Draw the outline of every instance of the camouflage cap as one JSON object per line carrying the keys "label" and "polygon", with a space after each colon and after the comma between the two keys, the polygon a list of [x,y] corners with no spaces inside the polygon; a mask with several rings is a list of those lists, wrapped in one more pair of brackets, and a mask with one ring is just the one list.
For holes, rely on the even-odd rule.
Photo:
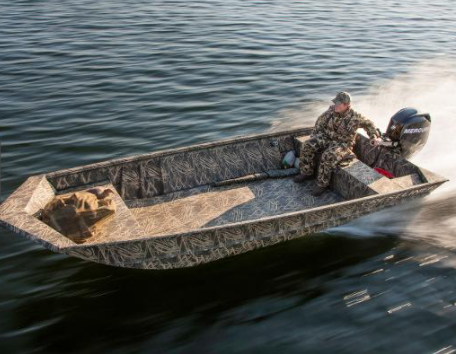
{"label": "camouflage cap", "polygon": [[332,101],[333,102],[336,104],[339,103],[343,103],[347,104],[351,103],[351,97],[349,93],[342,91],[340,91]]}

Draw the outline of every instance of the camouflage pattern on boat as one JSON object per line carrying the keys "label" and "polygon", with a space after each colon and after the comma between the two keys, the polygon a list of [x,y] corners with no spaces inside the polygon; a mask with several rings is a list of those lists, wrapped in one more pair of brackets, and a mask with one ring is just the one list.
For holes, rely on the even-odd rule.
{"label": "camouflage pattern on boat", "polygon": [[[86,260],[114,266],[147,269],[165,269],[189,267],[213,261],[293,239],[345,223],[355,218],[426,195],[447,180],[415,165],[384,147],[371,147],[363,136],[358,136],[355,151],[358,158],[336,169],[331,182],[331,189],[318,198],[312,197],[310,191],[315,184],[314,179],[298,185],[291,181],[297,169],[281,170],[281,160],[288,151],[300,152],[300,146],[309,136],[311,127],[289,131],[237,138],[109,161],[30,177],[0,207],[0,225],[40,243],[48,249]],[[105,186],[114,190],[117,212],[106,221],[98,233],[83,244],[77,244],[40,221],[40,212],[56,195],[93,188],[95,186]],[[391,172],[396,178],[389,179],[375,171],[372,167],[379,167]]]}

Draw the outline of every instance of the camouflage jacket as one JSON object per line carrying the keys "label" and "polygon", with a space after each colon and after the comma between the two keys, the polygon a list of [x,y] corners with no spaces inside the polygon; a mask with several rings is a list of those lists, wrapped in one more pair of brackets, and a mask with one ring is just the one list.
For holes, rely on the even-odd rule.
{"label": "camouflage jacket", "polygon": [[363,116],[352,109],[351,108],[342,114],[336,113],[334,110],[334,106],[330,106],[328,110],[326,111],[317,119],[312,135],[321,135],[328,140],[340,143],[345,144],[349,147],[353,147],[357,129],[362,128],[366,131],[370,138],[377,136],[379,135],[373,122]]}

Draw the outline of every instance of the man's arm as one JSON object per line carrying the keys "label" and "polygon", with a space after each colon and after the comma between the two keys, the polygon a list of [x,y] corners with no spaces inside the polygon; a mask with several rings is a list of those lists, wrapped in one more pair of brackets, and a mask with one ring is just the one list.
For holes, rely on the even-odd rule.
{"label": "man's arm", "polygon": [[327,117],[330,111],[330,109],[329,109],[326,111],[317,118],[312,134],[313,135],[319,134],[324,132],[324,127],[326,126],[327,122]]}
{"label": "man's arm", "polygon": [[379,133],[378,133],[377,129],[372,121],[366,118],[357,112],[357,118],[359,121],[359,127],[364,129],[368,135],[370,139],[373,139],[379,137]]}

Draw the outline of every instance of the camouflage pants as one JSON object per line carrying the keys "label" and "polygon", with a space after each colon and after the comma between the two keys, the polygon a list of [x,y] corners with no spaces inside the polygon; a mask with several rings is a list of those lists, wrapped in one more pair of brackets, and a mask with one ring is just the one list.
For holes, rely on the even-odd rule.
{"label": "camouflage pants", "polygon": [[317,175],[317,182],[319,186],[324,187],[330,186],[329,185],[332,173],[335,169],[338,163],[347,155],[352,153],[349,147],[345,144],[336,143],[328,140],[320,135],[316,135],[304,143],[299,154],[301,159],[300,168],[300,172],[305,175],[313,175],[315,172],[315,162],[316,154],[321,153],[321,158]]}

